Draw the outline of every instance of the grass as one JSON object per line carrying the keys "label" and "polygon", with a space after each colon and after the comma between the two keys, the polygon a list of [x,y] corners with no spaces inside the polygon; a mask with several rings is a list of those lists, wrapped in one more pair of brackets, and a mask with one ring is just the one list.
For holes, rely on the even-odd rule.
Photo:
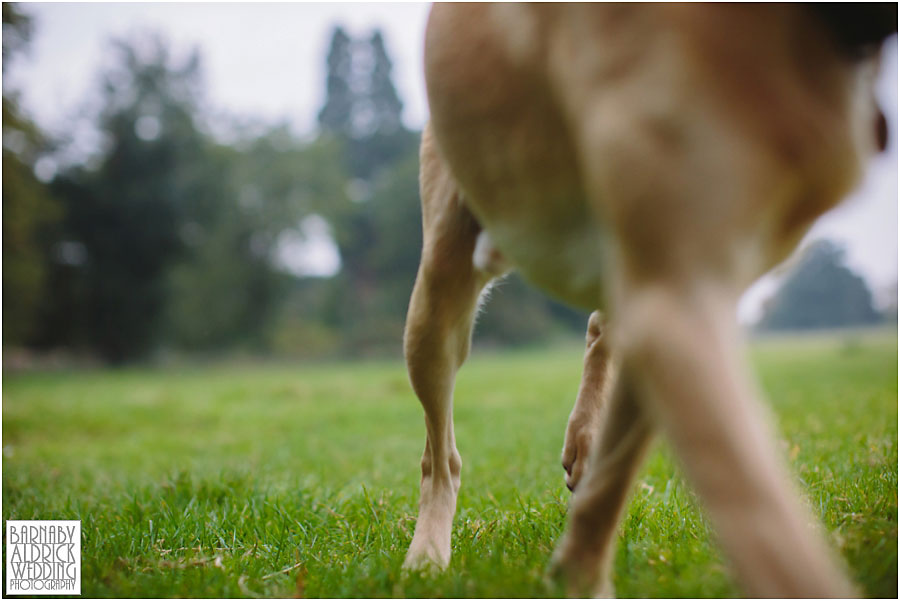
{"label": "grass", "polygon": [[[6,374],[3,383],[3,517],[15,519],[82,519],[82,592],[85,597],[242,597],[246,596],[371,597],[525,597],[559,595],[542,584],[545,565],[564,525],[569,496],[558,460],[564,426],[580,377],[580,349],[572,348],[497,355],[476,355],[461,373],[457,388],[456,416],[458,445],[463,457],[463,482],[454,529],[452,564],[444,574],[401,576],[400,565],[413,531],[424,429],[421,411],[399,362],[295,366],[261,366]],[[895,334],[849,340],[768,339],[755,345],[750,356],[777,417],[783,449],[815,513],[824,521],[853,574],[869,596],[897,598],[897,347]],[[624,597],[713,597],[738,595],[701,511],[665,444],[659,443],[639,476],[620,533],[615,566],[616,593]]]}

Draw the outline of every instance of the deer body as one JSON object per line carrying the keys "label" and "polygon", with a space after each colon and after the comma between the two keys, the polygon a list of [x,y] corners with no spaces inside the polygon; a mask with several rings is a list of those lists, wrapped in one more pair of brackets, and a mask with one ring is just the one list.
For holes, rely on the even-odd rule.
{"label": "deer body", "polygon": [[566,432],[563,461],[574,496],[569,527],[554,557],[555,572],[567,578],[573,593],[611,594],[611,545],[632,478],[655,431],[668,437],[706,506],[737,575],[752,596],[848,596],[854,592],[797,499],[744,366],[735,308],[742,290],[792,251],[815,218],[839,202],[855,183],[868,156],[877,150],[879,113],[871,95],[876,63],[849,56],[827,24],[801,5],[438,4],[433,8],[426,35],[425,64],[431,121],[423,135],[421,159],[424,247],[404,340],[411,381],[425,411],[427,433],[419,517],[406,565],[447,565],[461,464],[453,433],[452,397],[455,374],[466,358],[479,293],[500,270],[485,266],[510,264],[533,283],[568,303],[605,311],[607,320],[594,313],[588,330],[583,381]]}

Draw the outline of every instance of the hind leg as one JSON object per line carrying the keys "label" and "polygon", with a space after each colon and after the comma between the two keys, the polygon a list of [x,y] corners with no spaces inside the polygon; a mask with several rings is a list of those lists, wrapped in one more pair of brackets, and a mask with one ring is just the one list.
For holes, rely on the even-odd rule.
{"label": "hind leg", "polygon": [[423,138],[421,162],[421,191],[423,207],[424,241],[421,261],[409,308],[404,339],[404,348],[410,380],[425,412],[426,444],[421,463],[422,472],[418,521],[404,566],[414,568],[429,565],[444,567],[449,563],[451,527],[460,481],[461,460],[455,444],[452,416],[452,400],[455,376],[469,352],[471,334],[479,296],[491,276],[473,266],[473,256],[480,228],[461,201],[458,191],[431,143],[427,128]]}
{"label": "hind leg", "polygon": [[591,459],[572,501],[567,531],[554,554],[550,567],[557,577],[564,578],[569,592],[576,595],[592,594],[603,597],[611,597],[613,592],[610,574],[616,528],[629,493],[631,483],[641,463],[654,431],[654,426],[635,396],[633,379],[627,364],[622,366],[599,431],[599,438],[591,449]]}
{"label": "hind leg", "polygon": [[608,344],[605,320],[599,311],[595,311],[590,315],[586,335],[586,346],[582,379],[573,409],[568,420],[562,456],[562,465],[566,472],[566,483],[570,491],[574,490],[586,470],[593,442],[599,432],[601,425],[601,414],[612,386],[613,374]]}

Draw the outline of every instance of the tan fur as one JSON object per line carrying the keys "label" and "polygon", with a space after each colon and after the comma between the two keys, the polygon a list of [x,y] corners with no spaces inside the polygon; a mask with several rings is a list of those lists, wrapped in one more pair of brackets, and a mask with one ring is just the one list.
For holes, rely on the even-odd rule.
{"label": "tan fur", "polygon": [[611,594],[612,540],[634,474],[655,429],[667,435],[705,504],[739,580],[751,596],[851,596],[854,592],[796,497],[745,368],[735,318],[736,300],[753,280],[787,256],[815,219],[846,195],[876,143],[871,69],[842,57],[824,31],[799,7],[787,5],[518,5],[435,5],[427,29],[425,63],[432,120],[423,135],[421,157],[424,249],[408,317],[404,343],[412,384],[425,409],[427,433],[419,518],[405,565],[447,565],[461,463],[453,435],[452,396],[455,374],[466,357],[479,293],[508,262],[532,282],[567,302],[607,312],[609,326],[595,312],[589,324],[583,381],[566,431],[563,461],[574,494],[569,527],[553,559],[554,573],[566,577],[573,593]]}

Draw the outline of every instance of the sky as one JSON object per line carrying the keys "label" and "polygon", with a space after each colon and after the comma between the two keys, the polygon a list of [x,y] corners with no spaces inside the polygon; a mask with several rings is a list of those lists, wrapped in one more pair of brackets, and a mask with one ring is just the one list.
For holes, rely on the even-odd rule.
{"label": "sky", "polygon": [[[428,3],[334,3],[295,4],[129,3],[41,3],[20,5],[24,12],[34,17],[35,30],[29,53],[6,67],[3,88],[19,90],[25,111],[48,132],[64,132],[99,91],[99,75],[108,56],[110,38],[130,39],[145,33],[161,33],[177,54],[199,48],[204,65],[206,100],[209,109],[272,123],[287,122],[297,134],[311,134],[324,99],[325,59],[333,27],[339,23],[352,35],[368,35],[375,26],[383,30],[386,47],[392,60],[395,85],[404,104],[403,120],[409,128],[420,129],[427,119],[422,66],[422,50]],[[898,265],[897,37],[887,43],[877,95],[890,124],[889,150],[872,161],[860,186],[843,205],[821,218],[806,240],[828,237],[846,245],[848,265],[865,276],[878,299],[896,294]],[[307,224],[311,244],[306,244],[306,264],[319,265],[323,271],[334,268],[335,252],[329,248],[323,224]],[[748,291],[739,308],[742,321],[750,321],[759,315],[761,301],[773,291],[775,279],[769,276]]]}
{"label": "sky", "polygon": [[98,89],[98,76],[110,38],[134,38],[143,33],[160,32],[177,52],[188,53],[192,47],[199,47],[205,68],[206,93],[212,107],[275,121],[288,120],[298,132],[311,131],[324,99],[325,60],[333,27],[339,23],[352,35],[368,34],[375,26],[384,30],[386,47],[393,61],[393,77],[404,104],[404,120],[409,127],[421,127],[426,117],[421,51],[429,4],[419,3],[230,3],[36,3],[19,5],[22,11],[34,16],[36,29],[29,56],[17,62],[10,76],[11,84],[22,88],[24,101],[43,125],[64,127],[74,108]]}

